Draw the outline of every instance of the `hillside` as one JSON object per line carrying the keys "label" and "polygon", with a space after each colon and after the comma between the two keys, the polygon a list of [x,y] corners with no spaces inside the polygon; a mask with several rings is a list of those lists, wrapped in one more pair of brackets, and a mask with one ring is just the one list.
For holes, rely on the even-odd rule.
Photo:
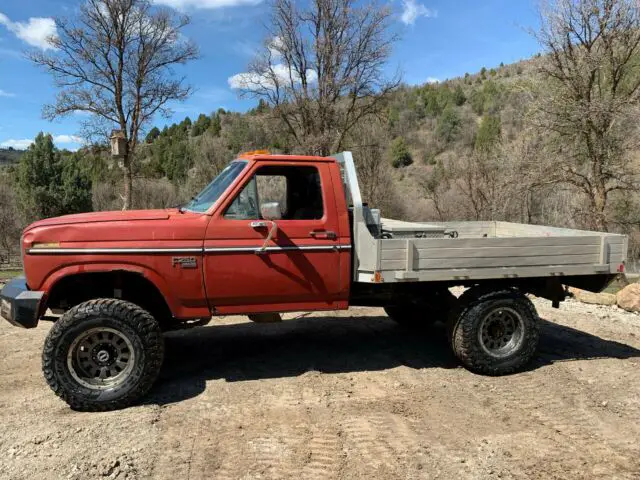
{"label": "hillside", "polygon": [[[389,101],[385,118],[367,122],[356,129],[348,140],[347,148],[354,151],[367,201],[382,207],[386,215],[394,215],[416,220],[443,219],[470,219],[507,217],[512,220],[545,221],[534,217],[535,212],[529,211],[525,215],[520,207],[513,212],[495,212],[495,201],[477,200],[477,182],[470,178],[464,186],[458,185],[462,172],[467,171],[465,165],[481,152],[496,156],[497,146],[501,151],[522,141],[527,102],[522,86],[535,77],[537,58],[509,65],[501,65],[440,83],[401,87]],[[175,185],[177,197],[191,194],[200,187],[223,165],[241,151],[266,148],[274,152],[303,153],[287,135],[285,129],[265,104],[261,103],[254,109],[244,114],[223,111],[202,114],[196,119],[186,118],[180,123],[152,129],[142,150],[141,175],[160,183]]]}
{"label": "hillside", "polygon": [[[584,193],[571,185],[548,182],[546,177],[554,165],[543,149],[543,133],[532,128],[528,118],[531,102],[540,83],[537,71],[544,58],[537,56],[514,64],[497,66],[435,84],[403,85],[388,99],[383,116],[360,123],[347,138],[345,148],[354,152],[365,201],[380,208],[385,216],[417,221],[442,220],[499,220],[580,228],[590,228]],[[137,152],[134,175],[133,208],[169,207],[182,203],[198,192],[239,152],[265,148],[275,153],[315,153],[297,145],[269,106],[262,102],[246,113],[224,111],[204,112],[194,119],[188,117],[179,123],[151,128]],[[79,150],[72,163],[90,175],[92,187],[93,210],[117,210],[121,208],[122,174],[103,146]],[[612,229],[631,235],[631,255],[635,257],[640,251],[636,213],[640,208],[637,192],[611,192],[608,213]]]}
{"label": "hillside", "polygon": [[12,148],[0,148],[0,166],[12,165],[18,162],[20,157],[24,152],[20,150],[16,150]]}

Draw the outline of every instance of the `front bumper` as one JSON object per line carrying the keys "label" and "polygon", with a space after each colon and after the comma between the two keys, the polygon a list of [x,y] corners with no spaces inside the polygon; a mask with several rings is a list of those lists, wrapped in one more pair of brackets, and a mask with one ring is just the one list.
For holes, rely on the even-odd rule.
{"label": "front bumper", "polygon": [[25,328],[35,328],[38,324],[41,302],[45,292],[33,291],[28,289],[25,278],[20,277],[12,280],[6,284],[0,293],[0,317],[14,325]]}

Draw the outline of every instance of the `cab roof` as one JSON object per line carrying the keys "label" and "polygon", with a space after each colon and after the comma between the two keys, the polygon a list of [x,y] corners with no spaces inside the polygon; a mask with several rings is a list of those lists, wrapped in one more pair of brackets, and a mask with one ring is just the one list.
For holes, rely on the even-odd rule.
{"label": "cab roof", "polygon": [[331,157],[296,155],[270,154],[261,154],[263,153],[255,154],[250,153],[248,154],[242,154],[238,155],[238,159],[241,159],[257,161],[282,161],[305,162],[335,162],[335,158]]}

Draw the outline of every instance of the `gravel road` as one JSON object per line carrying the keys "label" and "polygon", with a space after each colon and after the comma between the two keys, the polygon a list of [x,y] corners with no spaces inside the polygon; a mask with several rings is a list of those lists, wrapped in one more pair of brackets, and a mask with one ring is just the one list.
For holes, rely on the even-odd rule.
{"label": "gravel road", "polygon": [[612,307],[591,306],[568,301],[558,310],[551,309],[548,301],[535,301],[543,321],[539,356],[527,371],[507,377],[493,378],[475,375],[459,367],[446,345],[442,325],[420,333],[400,329],[378,309],[355,309],[337,314],[315,314],[280,324],[252,324],[237,316],[220,319],[212,326],[167,335],[167,355],[160,381],[143,404],[120,412],[74,413],[49,390],[40,374],[40,349],[51,324],[43,323],[35,330],[21,330],[0,322],[0,479],[164,478],[169,479],[404,479],[567,478],[640,479],[640,317]]}

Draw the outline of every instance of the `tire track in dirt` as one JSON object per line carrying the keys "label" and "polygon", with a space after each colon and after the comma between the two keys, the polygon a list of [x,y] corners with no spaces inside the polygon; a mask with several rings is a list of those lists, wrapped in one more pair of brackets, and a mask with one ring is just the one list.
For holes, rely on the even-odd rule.
{"label": "tire track in dirt", "polygon": [[338,478],[344,461],[344,455],[342,443],[341,431],[334,428],[319,427],[315,424],[310,433],[310,438],[307,444],[301,451],[305,452],[304,464],[299,474],[299,478],[313,480],[321,480],[333,478]]}
{"label": "tire track in dirt", "polygon": [[403,476],[399,470],[404,470],[408,461],[415,453],[420,443],[419,433],[416,429],[416,425],[401,416],[386,412],[374,412],[363,414],[351,414],[342,420],[341,426],[344,433],[348,465],[361,465],[365,467],[364,473],[381,476],[391,475],[395,478]]}
{"label": "tire track in dirt", "polygon": [[587,465],[595,465],[603,459],[613,462],[623,474],[620,478],[637,479],[639,472],[634,465],[637,449],[619,433],[619,429],[625,429],[626,425],[622,424],[609,416],[605,421],[584,403],[585,394],[575,379],[565,373],[561,365],[552,366],[556,371],[553,383],[564,385],[561,392],[548,384],[549,379],[533,373],[528,373],[495,380],[503,384],[499,389],[499,402],[493,407],[497,410],[503,411],[511,405],[517,405],[520,415],[512,417],[523,430],[531,429],[533,424],[543,427],[550,449],[546,452],[549,459],[566,457],[574,459],[576,464],[581,463],[585,469]]}

